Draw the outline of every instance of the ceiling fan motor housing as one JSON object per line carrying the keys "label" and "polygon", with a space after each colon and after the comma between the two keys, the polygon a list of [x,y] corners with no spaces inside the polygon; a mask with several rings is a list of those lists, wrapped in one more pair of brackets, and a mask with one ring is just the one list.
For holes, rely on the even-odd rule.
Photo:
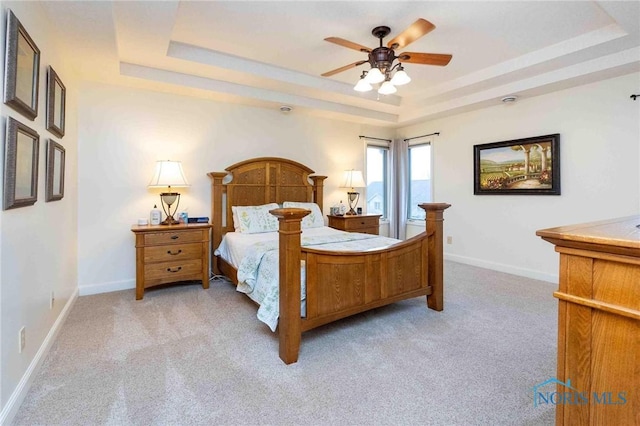
{"label": "ceiling fan motor housing", "polygon": [[396,58],[394,51],[392,49],[385,47],[379,47],[372,50],[369,54],[369,61],[372,67],[376,67],[380,69],[384,73],[390,71],[393,62]]}

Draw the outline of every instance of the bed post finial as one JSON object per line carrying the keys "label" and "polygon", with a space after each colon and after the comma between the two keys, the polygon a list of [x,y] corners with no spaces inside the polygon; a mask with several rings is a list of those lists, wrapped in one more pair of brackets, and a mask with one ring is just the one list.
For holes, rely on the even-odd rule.
{"label": "bed post finial", "polygon": [[428,235],[428,281],[432,288],[432,294],[427,297],[427,304],[429,308],[438,311],[443,311],[443,226],[443,211],[452,205],[445,203],[425,203],[418,206],[426,211],[426,231]]}
{"label": "bed post finial", "polygon": [[270,213],[277,217],[279,221],[279,321],[278,326],[280,358],[287,364],[297,363],[301,337],[301,220],[310,213],[310,210],[295,208],[272,209]]}

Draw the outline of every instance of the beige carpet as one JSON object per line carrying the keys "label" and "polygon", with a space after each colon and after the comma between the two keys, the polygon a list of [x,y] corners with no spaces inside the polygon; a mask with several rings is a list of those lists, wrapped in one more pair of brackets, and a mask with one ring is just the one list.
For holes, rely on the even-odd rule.
{"label": "beige carpet", "polygon": [[445,265],[445,310],[440,313],[426,309],[424,298],[417,298],[355,316],[304,334],[298,363],[286,367],[278,357],[277,336],[256,319],[256,306],[226,282],[213,282],[209,291],[198,285],[183,285],[147,291],[142,301],[134,301],[134,290],[79,297],[13,422],[19,425],[187,425],[191,424],[224,425],[262,424],[281,425],[307,424],[318,425],[474,425],[553,425],[553,407],[533,407],[533,386],[555,375],[557,316],[552,284],[451,262]]}

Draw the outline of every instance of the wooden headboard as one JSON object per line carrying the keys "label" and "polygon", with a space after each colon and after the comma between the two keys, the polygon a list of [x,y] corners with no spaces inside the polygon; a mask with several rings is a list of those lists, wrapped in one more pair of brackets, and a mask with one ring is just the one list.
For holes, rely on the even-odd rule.
{"label": "wooden headboard", "polygon": [[212,244],[214,250],[218,247],[224,234],[233,230],[232,211],[230,206],[241,206],[260,205],[273,202],[280,204],[286,201],[311,202],[317,203],[323,212],[323,183],[327,176],[310,176],[315,172],[308,167],[291,160],[274,157],[261,157],[240,162],[226,168],[224,172],[211,172],[207,174],[212,179],[211,194],[211,218],[213,226]]}

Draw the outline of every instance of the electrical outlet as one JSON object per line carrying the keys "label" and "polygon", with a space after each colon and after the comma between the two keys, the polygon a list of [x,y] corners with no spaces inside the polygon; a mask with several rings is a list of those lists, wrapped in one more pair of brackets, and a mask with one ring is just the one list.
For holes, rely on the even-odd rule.
{"label": "electrical outlet", "polygon": [[447,236],[447,244],[452,244],[452,236]]}
{"label": "electrical outlet", "polygon": [[19,331],[19,353],[22,353],[25,347],[26,341],[25,331],[25,327],[23,326]]}
{"label": "electrical outlet", "polygon": [[55,298],[54,291],[51,291],[50,296],[50,309],[53,309],[54,305]]}

